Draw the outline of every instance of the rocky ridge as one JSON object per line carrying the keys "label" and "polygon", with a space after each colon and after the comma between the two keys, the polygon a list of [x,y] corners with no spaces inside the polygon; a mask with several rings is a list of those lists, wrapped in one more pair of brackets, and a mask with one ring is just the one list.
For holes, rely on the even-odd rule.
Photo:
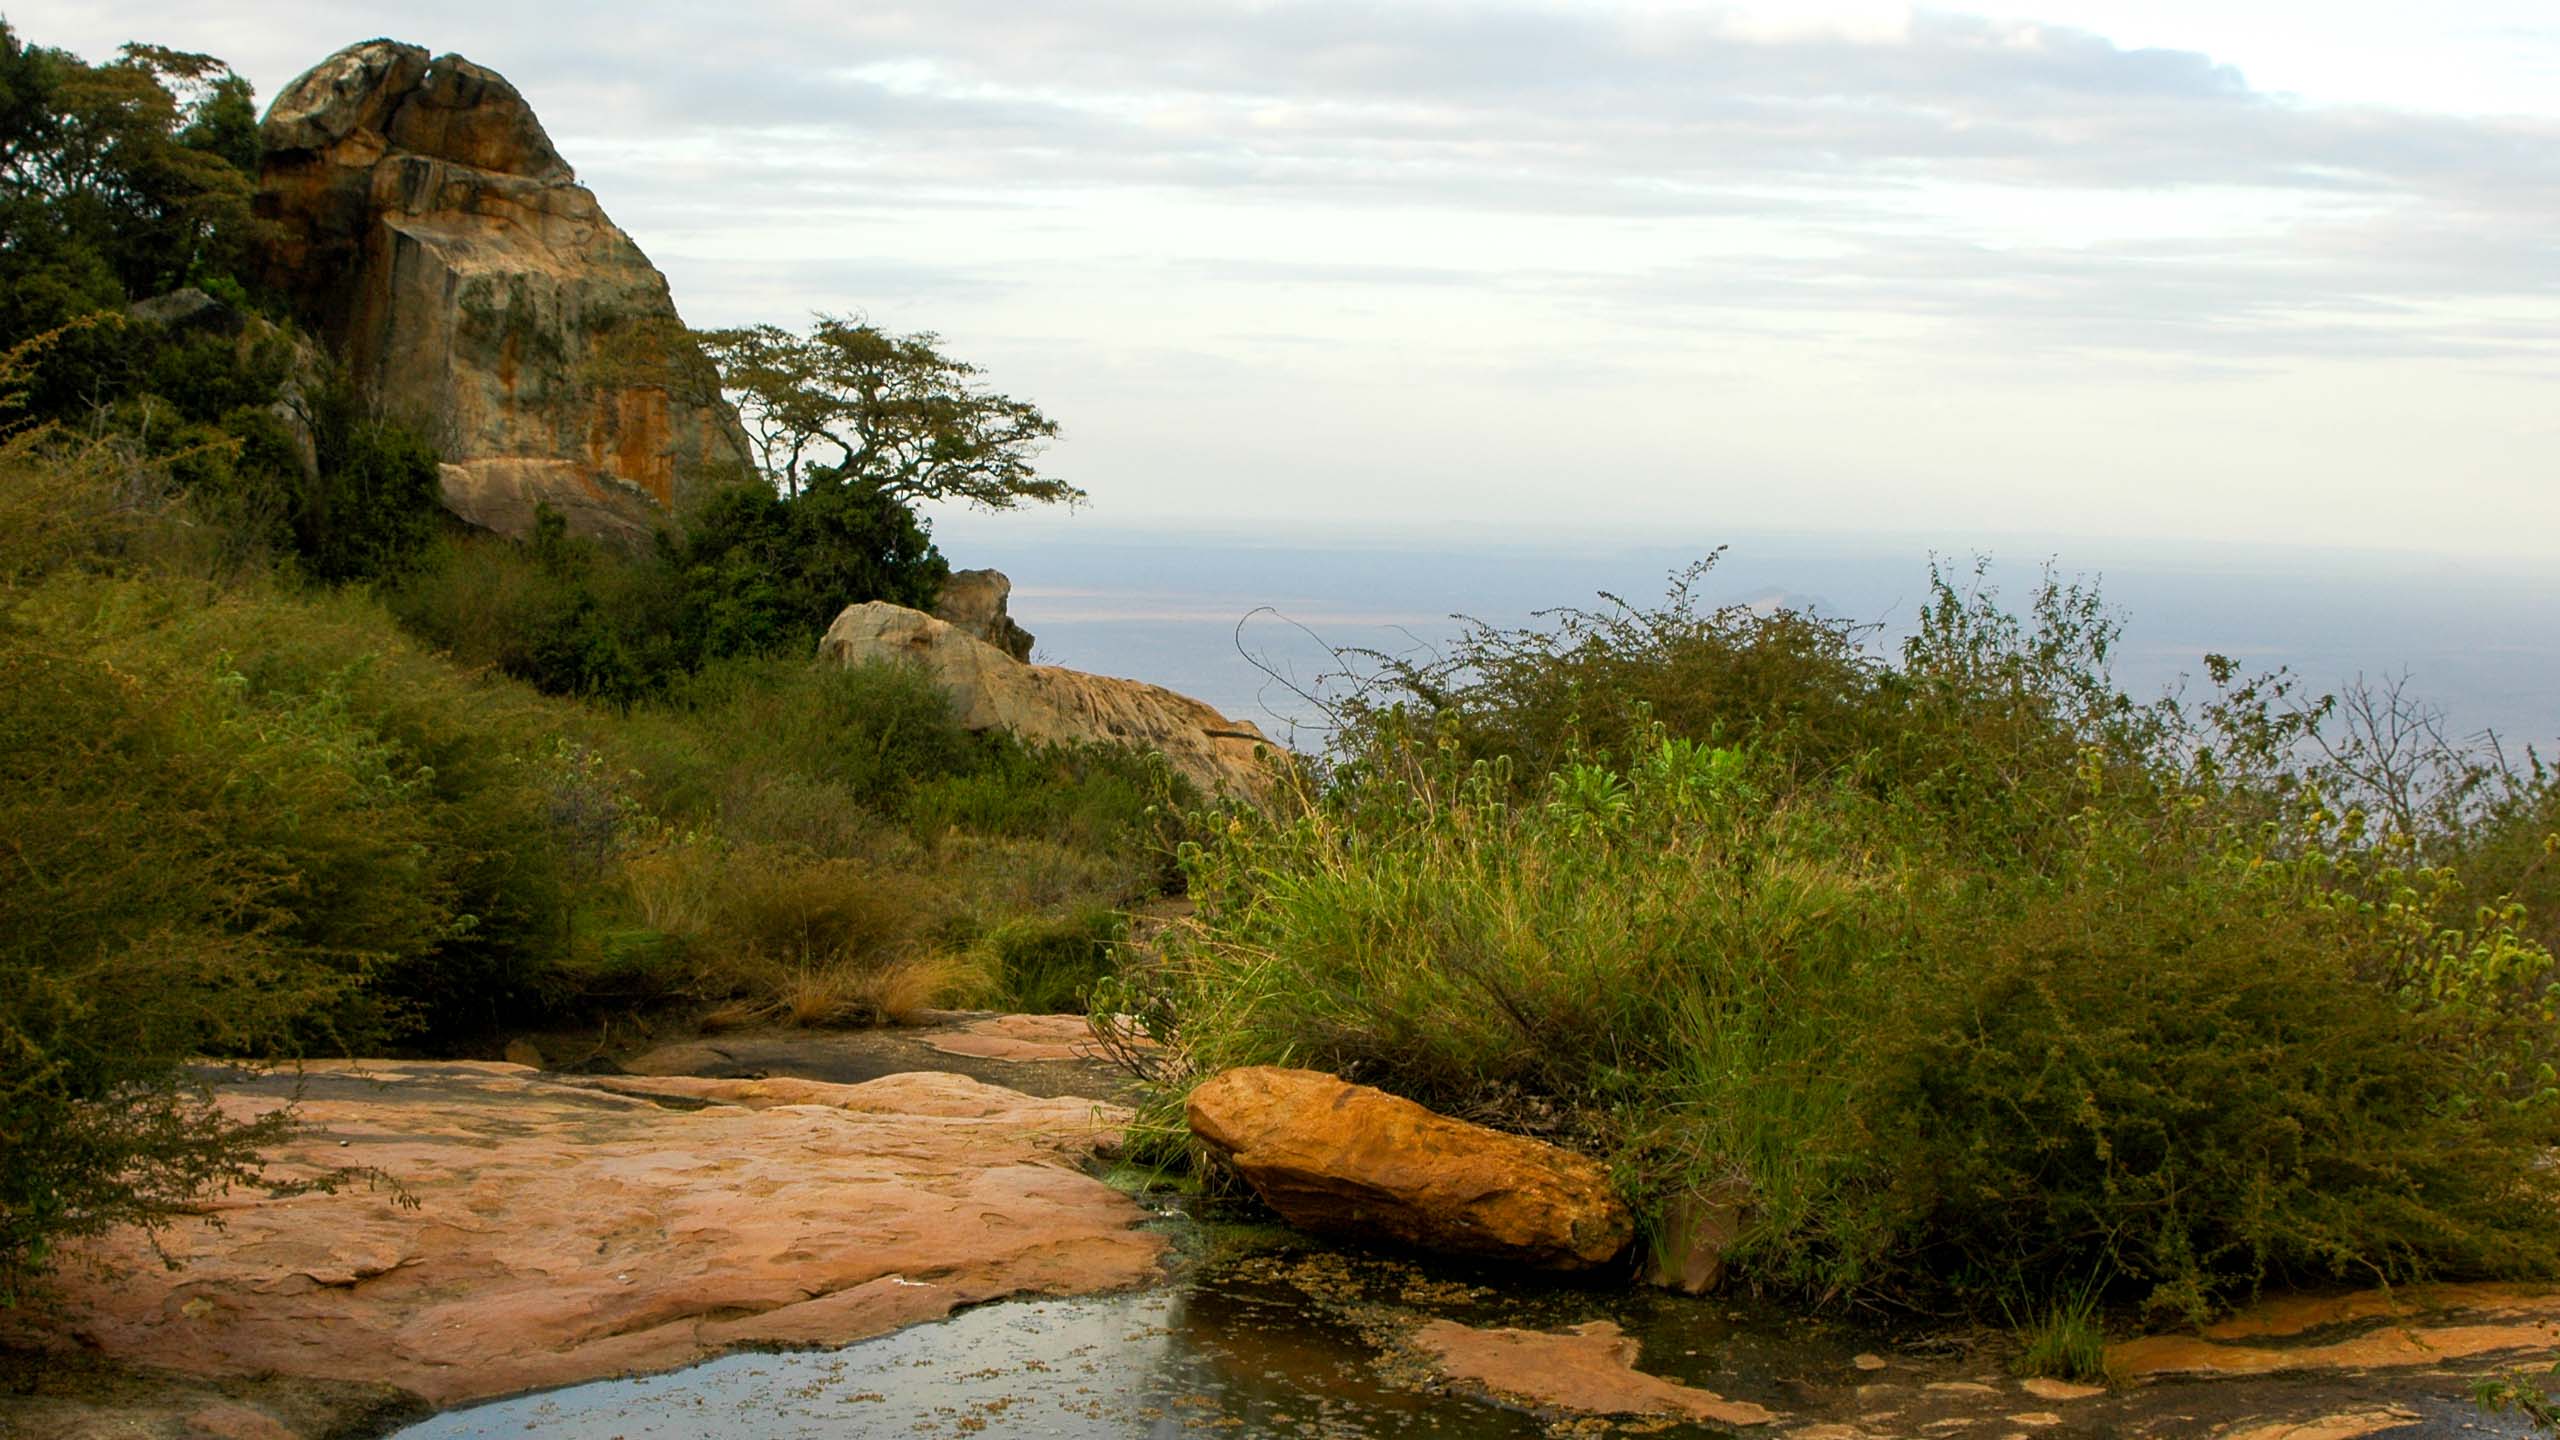
{"label": "rocky ridge", "polygon": [[849,666],[876,660],[919,664],[951,698],[963,725],[972,730],[1003,729],[1036,744],[1114,743],[1160,752],[1175,771],[1207,791],[1257,799],[1269,791],[1276,748],[1251,722],[1231,720],[1210,706],[1160,686],[1025,662],[944,619],[877,600],[850,606],[839,614],[820,643],[821,656]]}

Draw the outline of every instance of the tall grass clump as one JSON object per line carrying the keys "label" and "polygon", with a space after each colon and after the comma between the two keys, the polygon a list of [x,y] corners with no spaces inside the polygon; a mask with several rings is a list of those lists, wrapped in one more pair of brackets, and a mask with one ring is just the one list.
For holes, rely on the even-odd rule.
{"label": "tall grass clump", "polygon": [[2242,774],[2229,755],[2283,751],[2284,714],[2229,697],[2212,718],[2128,700],[2105,680],[2113,624],[2091,591],[2047,582],[2022,616],[1945,576],[1897,664],[1859,657],[1844,627],[1697,610],[1684,583],[1664,611],[1572,620],[1551,634],[1477,630],[1438,672],[1403,671],[1349,714],[1328,774],[1266,817],[1230,816],[1183,852],[1200,917],[1158,943],[1155,963],[1102,990],[1097,1007],[1136,1014],[1169,1044],[1162,1118],[1191,1078],[1247,1062],[1311,1065],[1606,1158],[1642,1212],[1712,1189],[1750,1197],[1734,1270],[1758,1286],[1928,1305],[2016,1303],[2080,1283],[2096,1299],[2197,1319],[2270,1283],[2549,1273],[2560,1260],[2552,960],[2519,902],[2474,890],[2442,836],[2443,861],[2373,815],[2337,806],[2299,755]]}
{"label": "tall grass clump", "polygon": [[2103,1320],[2096,1292],[2084,1287],[2058,1296],[2010,1318],[2020,1345],[2013,1369],[2020,1377],[2038,1377],[2082,1384],[2105,1383],[2109,1378]]}

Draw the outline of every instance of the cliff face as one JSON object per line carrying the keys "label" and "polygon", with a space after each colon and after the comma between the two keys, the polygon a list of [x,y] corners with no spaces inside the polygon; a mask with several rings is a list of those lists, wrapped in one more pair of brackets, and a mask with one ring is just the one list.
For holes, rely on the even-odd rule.
{"label": "cliff face", "polygon": [[341,50],[282,90],[264,121],[258,212],[274,225],[265,272],[387,412],[420,423],[445,454],[445,503],[465,520],[507,534],[529,533],[538,501],[562,510],[574,532],[633,541],[699,490],[749,474],[748,444],[705,359],[684,335],[664,278],[579,183],[522,97],[503,77],[459,57],[380,39]]}

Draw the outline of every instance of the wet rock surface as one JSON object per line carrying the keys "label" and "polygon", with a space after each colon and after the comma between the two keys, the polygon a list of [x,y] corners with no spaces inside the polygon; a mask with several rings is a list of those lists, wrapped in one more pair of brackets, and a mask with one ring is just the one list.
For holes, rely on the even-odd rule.
{"label": "wet rock surface", "polygon": [[1411,1341],[1442,1377],[1500,1399],[1576,1414],[1670,1417],[1734,1427],[1763,1426],[1782,1418],[1770,1409],[1639,1371],[1641,1345],[1609,1320],[1590,1321],[1559,1332],[1475,1327],[1437,1319],[1420,1326]]}
{"label": "wet rock surface", "polygon": [[2110,1346],[2107,1361],[2112,1372],[2131,1379],[2440,1366],[2484,1356],[2537,1352],[2560,1357],[2560,1294],[2539,1286],[2443,1285],[2335,1296],[2291,1296],[2269,1301],[2195,1334],[2145,1337]]}
{"label": "wet rock surface", "polygon": [[[1170,1283],[1114,1297],[1002,1303],[825,1354],[736,1356],[681,1374],[535,1396],[437,1417],[409,1432],[412,1440],[504,1435],[540,1440],[827,1437],[855,1434],[1103,1440],[1148,1434],[1349,1437],[1728,1436],[1798,1440],[1910,1440],[2065,1436],[2080,1440],[2457,1440],[2521,1439],[2532,1432],[2517,1417],[2483,1415],[2464,1398],[2478,1366],[2161,1381],[2096,1388],[2012,1377],[2008,1338],[1990,1330],[1883,1329],[1718,1297],[1695,1299],[1624,1287],[1542,1286],[1519,1275],[1316,1249],[1282,1231],[1215,1221],[1179,1226]],[[1495,1341],[1471,1359],[1450,1337]]]}
{"label": "wet rock surface", "polygon": [[1444,1117],[1409,1101],[1317,1071],[1248,1066],[1218,1074],[1192,1091],[1186,1114],[1192,1133],[1226,1158],[1263,1200],[1294,1226],[1364,1240],[1384,1238],[1437,1253],[1497,1259],[1542,1270],[1584,1270],[1609,1263],[1628,1247],[1634,1224],[1601,1165],[1557,1147]]}

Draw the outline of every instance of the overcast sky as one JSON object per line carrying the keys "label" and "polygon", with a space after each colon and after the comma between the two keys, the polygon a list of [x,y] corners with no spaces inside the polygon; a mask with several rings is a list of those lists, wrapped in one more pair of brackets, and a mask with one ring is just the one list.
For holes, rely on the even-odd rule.
{"label": "overcast sky", "polygon": [[227,57],[266,95],[338,45],[384,33],[494,66],[523,89],[582,178],[662,267],[693,324],[854,312],[899,329],[930,329],[1067,427],[1050,467],[1094,494],[1086,523],[1699,535],[1746,529],[2023,533],[2414,548],[2535,559],[2560,554],[2560,7],[2547,0],[2018,0],[1999,13],[1862,4],[1245,3],[1205,0],[334,4],[259,0],[0,0],[26,38],[100,57],[136,37]]}

